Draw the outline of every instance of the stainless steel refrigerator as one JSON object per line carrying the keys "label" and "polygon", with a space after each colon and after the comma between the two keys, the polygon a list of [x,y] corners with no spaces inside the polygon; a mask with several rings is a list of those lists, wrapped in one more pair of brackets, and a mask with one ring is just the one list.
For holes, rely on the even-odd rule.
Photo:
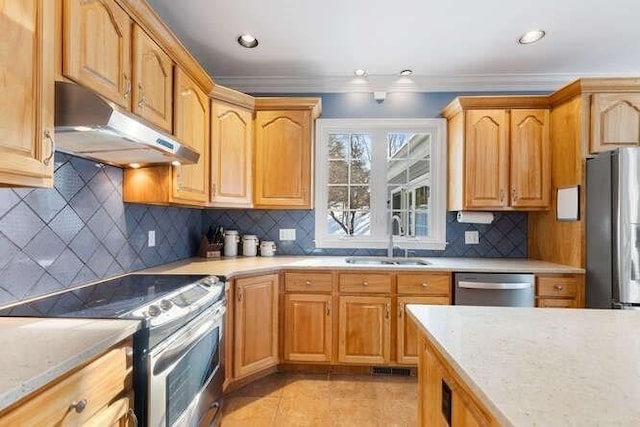
{"label": "stainless steel refrigerator", "polygon": [[586,279],[586,306],[592,308],[631,308],[640,309],[640,148],[630,147],[608,152],[600,153],[597,157],[587,160],[586,231],[587,252],[586,257],[587,274]]}

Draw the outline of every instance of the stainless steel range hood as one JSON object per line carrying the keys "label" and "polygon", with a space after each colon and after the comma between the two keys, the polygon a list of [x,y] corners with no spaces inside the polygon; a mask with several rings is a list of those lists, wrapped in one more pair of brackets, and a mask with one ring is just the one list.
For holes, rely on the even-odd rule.
{"label": "stainless steel range hood", "polygon": [[56,149],[73,155],[89,158],[99,162],[121,167],[142,166],[157,164],[183,164],[196,163],[200,155],[196,150],[163,133],[117,105],[102,98],[90,90],[72,83],[56,82],[55,96],[56,100],[55,121]]}

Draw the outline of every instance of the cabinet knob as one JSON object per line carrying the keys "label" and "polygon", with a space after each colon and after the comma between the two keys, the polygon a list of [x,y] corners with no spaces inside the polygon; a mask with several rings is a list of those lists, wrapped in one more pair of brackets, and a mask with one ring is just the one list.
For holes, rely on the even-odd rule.
{"label": "cabinet knob", "polygon": [[423,282],[422,284],[421,282],[421,286],[424,288],[428,287],[428,283],[427,282]]}
{"label": "cabinet knob", "polygon": [[82,400],[76,402],[72,402],[70,405],[69,409],[75,410],[76,413],[81,413],[86,409],[87,403],[88,403],[86,399],[82,399]]}
{"label": "cabinet knob", "polygon": [[554,285],[554,289],[560,291],[561,291],[565,288],[561,285]]}
{"label": "cabinet knob", "polygon": [[505,193],[504,189],[500,189],[499,192],[499,200],[501,204],[504,204],[505,194]]}
{"label": "cabinet knob", "polygon": [[362,284],[363,286],[367,286],[370,284],[366,281],[363,281]]}
{"label": "cabinet knob", "polygon": [[512,201],[514,201],[514,202],[518,200],[517,192],[515,187],[513,188],[512,189]]}
{"label": "cabinet knob", "polygon": [[308,280],[304,283],[308,286],[309,286],[313,283],[309,280]]}
{"label": "cabinet knob", "polygon": [[49,129],[44,130],[44,137],[49,141],[50,147],[50,151],[49,156],[42,160],[42,162],[45,166],[49,166],[54,156],[55,152],[55,142],[53,138]]}

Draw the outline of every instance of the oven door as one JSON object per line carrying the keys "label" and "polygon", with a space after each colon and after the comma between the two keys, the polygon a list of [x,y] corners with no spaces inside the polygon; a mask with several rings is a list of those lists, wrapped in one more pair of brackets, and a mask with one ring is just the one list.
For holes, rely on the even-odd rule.
{"label": "oven door", "polygon": [[224,371],[221,360],[223,353],[221,347],[223,336],[225,307],[223,302],[208,309],[151,351],[148,360],[149,389],[148,394],[148,426],[155,427],[196,426],[205,420],[219,420],[221,415],[222,383],[224,379]]}

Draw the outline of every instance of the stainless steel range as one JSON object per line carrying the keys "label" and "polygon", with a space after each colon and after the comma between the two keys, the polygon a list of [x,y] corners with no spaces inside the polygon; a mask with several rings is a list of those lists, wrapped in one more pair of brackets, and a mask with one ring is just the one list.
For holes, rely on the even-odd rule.
{"label": "stainless steel range", "polygon": [[132,274],[72,290],[0,310],[0,316],[70,317],[97,318],[117,318],[140,319],[144,326],[134,337],[134,380],[136,413],[142,424],[150,427],[205,426],[220,425],[224,373],[222,348],[226,307],[223,282],[215,276],[181,275],[142,275]]}

